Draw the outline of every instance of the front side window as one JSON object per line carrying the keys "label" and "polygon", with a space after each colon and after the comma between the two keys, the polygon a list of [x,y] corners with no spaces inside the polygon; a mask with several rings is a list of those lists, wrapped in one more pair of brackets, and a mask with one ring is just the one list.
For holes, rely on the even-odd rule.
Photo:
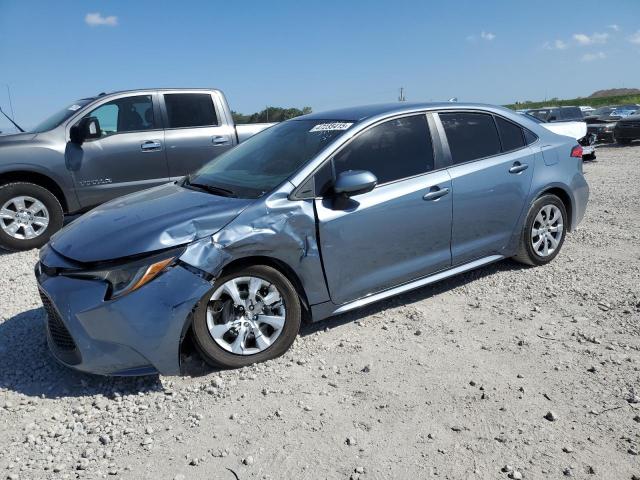
{"label": "front side window", "polygon": [[95,117],[99,122],[102,138],[117,133],[140,131],[155,129],[156,125],[153,108],[153,103],[151,95],[140,95],[121,98],[105,103],[88,113],[85,117]]}
{"label": "front side window", "polygon": [[489,114],[464,112],[455,112],[451,113],[439,113],[448,141],[452,157],[453,164],[458,164],[498,154],[501,152],[501,144],[493,117]]}
{"label": "front side window", "polygon": [[188,93],[181,94],[164,94],[164,99],[167,111],[168,121],[168,128],[182,128],[212,126],[218,126],[218,121],[211,95],[212,94]]}
{"label": "front side window", "polygon": [[500,117],[495,116],[496,122],[499,131],[502,144],[502,151],[505,152],[516,150],[525,146],[522,128],[518,125]]}
{"label": "front side window", "polygon": [[335,139],[351,127],[351,122],[326,121],[321,120],[288,120],[260,132],[214,159],[185,181],[185,186],[203,186],[220,191],[226,190],[228,195],[241,198],[258,198],[272,190],[296,172]]}
{"label": "front side window", "polygon": [[350,170],[368,170],[376,176],[380,184],[425,173],[434,169],[434,157],[428,125],[425,115],[416,115],[391,120],[370,128],[357,137],[334,157],[335,174]]}

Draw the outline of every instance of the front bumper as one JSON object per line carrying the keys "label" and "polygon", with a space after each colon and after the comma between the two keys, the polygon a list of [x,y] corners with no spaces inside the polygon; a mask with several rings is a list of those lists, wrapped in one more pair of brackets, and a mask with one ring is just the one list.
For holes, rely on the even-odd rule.
{"label": "front bumper", "polygon": [[189,324],[190,316],[200,301],[211,288],[209,282],[179,265],[170,268],[155,279],[134,292],[114,300],[104,301],[107,288],[105,282],[66,277],[62,275],[50,274],[38,264],[36,268],[36,277],[47,315],[46,326],[48,343],[54,356],[65,365],[86,372],[107,375],[142,375],[159,373],[165,375],[180,375],[180,344]]}

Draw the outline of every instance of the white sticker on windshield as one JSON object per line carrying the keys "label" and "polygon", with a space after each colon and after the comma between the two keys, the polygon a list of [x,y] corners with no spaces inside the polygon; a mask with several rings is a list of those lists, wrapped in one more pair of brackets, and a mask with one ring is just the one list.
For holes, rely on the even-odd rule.
{"label": "white sticker on windshield", "polygon": [[344,122],[335,122],[329,123],[319,124],[313,127],[309,132],[330,131],[337,131],[346,130],[351,127],[354,123]]}
{"label": "white sticker on windshield", "polygon": [[76,111],[81,108],[81,106],[76,104],[75,104],[68,107],[68,110],[72,111]]}

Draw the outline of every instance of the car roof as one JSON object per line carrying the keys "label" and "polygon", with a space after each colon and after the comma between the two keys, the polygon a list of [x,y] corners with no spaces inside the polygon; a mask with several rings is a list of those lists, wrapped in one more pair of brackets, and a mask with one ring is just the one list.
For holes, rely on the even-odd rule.
{"label": "car roof", "polygon": [[419,103],[398,102],[391,103],[364,105],[326,111],[316,112],[295,118],[291,120],[334,120],[353,121],[358,122],[373,117],[384,115],[410,113],[419,110],[444,109],[474,109],[493,110],[502,108],[493,105],[472,103],[450,102],[431,102]]}

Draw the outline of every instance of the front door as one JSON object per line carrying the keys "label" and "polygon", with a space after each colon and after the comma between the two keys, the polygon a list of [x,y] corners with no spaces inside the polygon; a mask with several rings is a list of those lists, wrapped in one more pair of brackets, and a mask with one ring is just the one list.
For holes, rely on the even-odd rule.
{"label": "front door", "polygon": [[378,186],[371,192],[354,196],[347,205],[337,202],[329,193],[324,198],[315,200],[321,252],[331,298],[334,303],[341,304],[375,293],[449,267],[451,263],[450,248],[451,214],[451,183],[446,170],[434,171],[434,155],[428,126],[425,115],[415,115],[391,120],[372,127],[360,134],[334,156],[331,162],[336,175],[345,170],[368,170],[378,178]]}
{"label": "front door", "polygon": [[447,139],[453,164],[449,169],[453,193],[453,218],[451,248],[453,265],[458,265],[487,256],[504,254],[514,233],[519,220],[525,209],[525,202],[528,197],[535,163],[535,154],[532,148],[526,145],[527,141],[522,127],[501,117],[486,113],[468,112],[439,113]]}
{"label": "front door", "polygon": [[71,171],[79,201],[83,207],[91,207],[120,196],[169,181],[169,173],[164,148],[164,133],[158,118],[159,110],[154,103],[154,94],[139,95],[123,96],[100,105],[84,116],[96,118],[99,122],[100,134],[99,138],[88,139],[79,148],[69,143],[68,150],[74,149],[67,157],[67,167]]}
{"label": "front door", "polygon": [[166,127],[165,136],[170,175],[174,179],[193,173],[208,162],[234,146],[234,128],[221,120],[214,103],[214,97],[211,93],[201,92],[191,92],[187,93],[166,93],[162,94]]}

